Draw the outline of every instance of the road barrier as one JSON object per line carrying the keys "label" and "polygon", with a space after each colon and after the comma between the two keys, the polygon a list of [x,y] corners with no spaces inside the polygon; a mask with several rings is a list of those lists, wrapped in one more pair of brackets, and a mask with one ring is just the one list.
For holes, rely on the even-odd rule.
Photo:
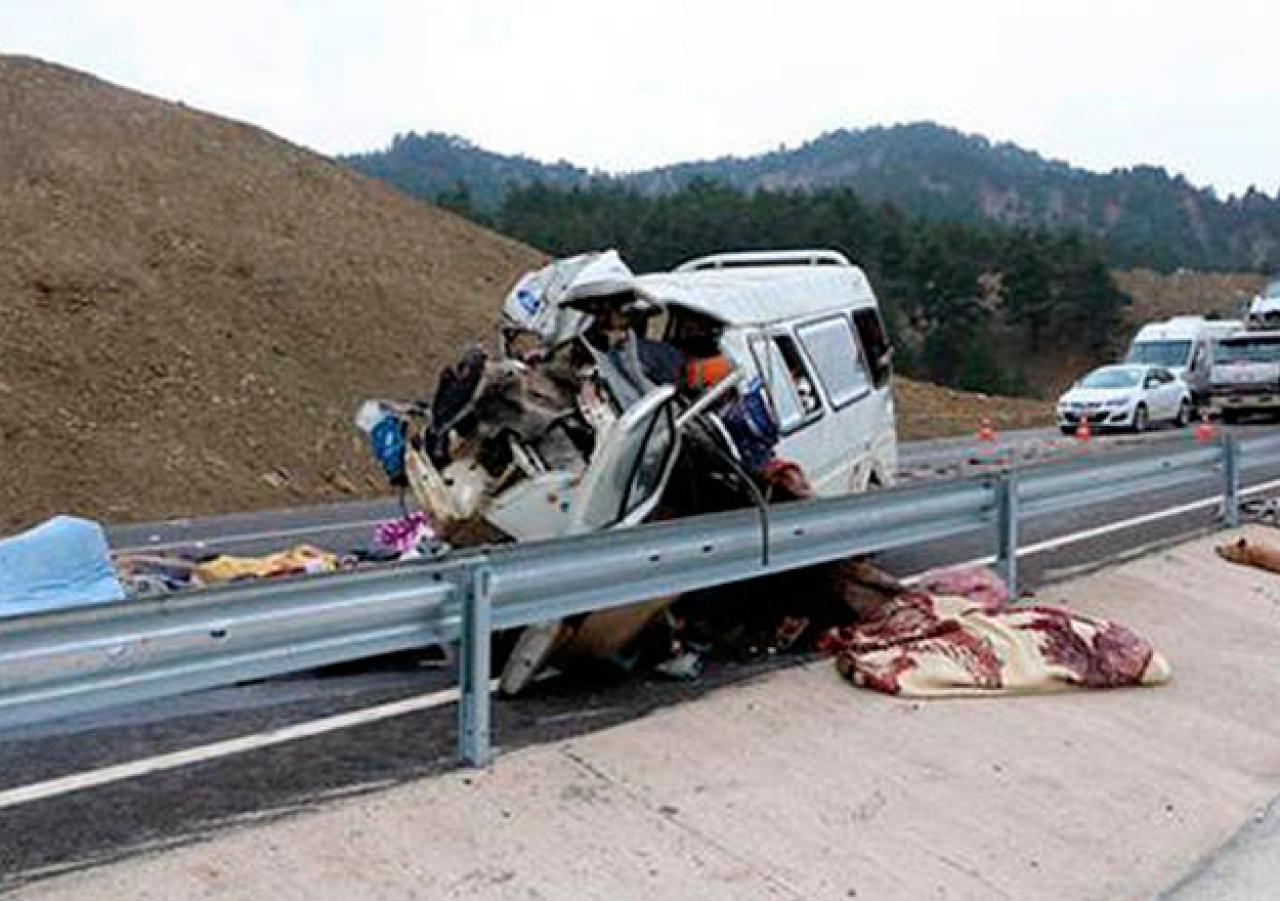
{"label": "road barrier", "polygon": [[1280,457],[1280,433],[1241,442],[1225,432],[1220,440],[980,475],[975,478],[647,524],[634,529],[459,552],[439,561],[415,561],[367,571],[261,582],[0,621],[0,729],[418,647],[458,642],[460,655],[459,754],[470,765],[482,766],[490,760],[490,636],[494,632],[859,555],[976,533],[991,534],[1000,569],[1016,597],[1019,524],[1024,520],[1168,488],[1215,483],[1223,498],[1224,525],[1238,525],[1241,479]]}

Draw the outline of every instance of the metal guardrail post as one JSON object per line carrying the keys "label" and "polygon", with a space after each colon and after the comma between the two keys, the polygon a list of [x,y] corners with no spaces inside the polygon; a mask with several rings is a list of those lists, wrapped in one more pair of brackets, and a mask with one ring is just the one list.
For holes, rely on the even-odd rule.
{"label": "metal guardrail post", "polygon": [[1240,453],[1239,442],[1236,436],[1224,430],[1222,434],[1222,451],[1223,455],[1222,468],[1224,483],[1224,501],[1223,524],[1226,528],[1237,528],[1240,524]]}
{"label": "metal guardrail post", "polygon": [[460,646],[459,754],[465,763],[474,767],[485,767],[491,760],[490,729],[491,631],[491,593],[492,571],[490,567],[482,565],[476,568],[468,567],[463,573],[463,619]]}
{"label": "metal guardrail post", "polygon": [[998,476],[996,484],[997,562],[1007,584],[1010,598],[1018,598],[1018,569],[1017,558],[1018,536],[1018,522],[1017,473],[1013,471],[1005,471]]}

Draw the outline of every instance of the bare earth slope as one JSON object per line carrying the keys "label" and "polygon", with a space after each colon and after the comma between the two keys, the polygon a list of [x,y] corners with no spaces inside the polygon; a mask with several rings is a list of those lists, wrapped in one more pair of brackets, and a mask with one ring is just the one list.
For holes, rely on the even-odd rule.
{"label": "bare earth slope", "polygon": [[1113,272],[1113,276],[1120,288],[1132,296],[1133,301],[1128,317],[1131,328],[1136,330],[1141,324],[1180,315],[1201,315],[1216,314],[1225,319],[1239,318],[1243,308],[1263,287],[1266,280],[1261,274],[1205,272],[1183,270],[1172,274],[1164,274],[1142,269]]}
{"label": "bare earth slope", "polygon": [[499,297],[517,273],[541,261],[537,252],[409,199],[261,130],[127,91],[73,71],[26,58],[0,56],[0,508],[0,532],[62,510],[118,521],[321,500],[375,487],[351,420],[357,400],[380,392],[414,396],[427,388],[437,367],[467,341],[488,335]]}
{"label": "bare earth slope", "polygon": [[983,419],[990,419],[996,430],[1052,427],[1056,423],[1052,403],[1033,399],[982,395],[900,377],[895,379],[894,390],[897,431],[900,440],[907,441],[974,435]]}

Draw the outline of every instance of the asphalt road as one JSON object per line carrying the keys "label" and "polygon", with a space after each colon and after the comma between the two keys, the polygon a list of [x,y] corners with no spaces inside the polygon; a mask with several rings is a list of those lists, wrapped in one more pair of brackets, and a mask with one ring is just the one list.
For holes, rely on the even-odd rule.
{"label": "asphalt road", "polygon": [[[25,803],[0,803],[0,890],[49,874],[191,840],[236,824],[278,816],[330,800],[455,767],[454,706],[443,706],[318,736]],[[0,734],[0,800],[9,789],[232,738],[249,735],[450,687],[456,682],[451,668],[431,655],[410,655],[187,696]],[[494,704],[494,736],[500,752],[598,729],[804,659],[768,656],[760,661],[713,663],[696,683],[673,683],[643,677],[547,680],[526,697]],[[368,523],[383,518],[396,505],[377,502],[116,529],[112,536],[118,547],[203,542],[218,549],[252,550],[259,541],[278,547],[285,532],[299,540],[368,536]],[[1022,584],[1052,599],[1052,582],[1214,527],[1215,510],[1201,509],[1035,552],[1022,560]],[[1221,479],[1209,474],[1197,484],[1023,523],[1022,545],[1031,546],[1218,494]],[[881,556],[883,566],[901,575],[992,553],[989,537],[950,540]],[[931,467],[939,478],[986,464],[970,462],[970,446],[944,443],[904,447],[903,466]],[[1245,471],[1246,485],[1280,479],[1280,459]],[[1010,444],[1029,448],[1051,439],[1049,433],[1022,433]],[[1191,440],[1187,434],[1163,433],[1145,440],[1177,442]],[[1069,446],[1054,452],[1064,457],[1081,451]],[[1103,442],[1092,449],[1114,450]]]}
{"label": "asphalt road", "polygon": [[[110,526],[107,531],[112,548],[121,551],[191,551],[199,553],[262,553],[304,541],[339,551],[368,544],[374,524],[402,515],[401,501],[393,496],[382,499],[195,518],[182,518],[150,523]],[[1054,429],[1005,431],[994,444],[984,444],[971,437],[902,443],[899,453],[899,481],[906,484],[930,480],[961,477],[1002,465],[1031,465],[1075,456],[1120,451],[1139,445],[1190,437],[1191,431],[1156,430],[1141,436],[1103,436],[1084,446]],[[1259,429],[1241,427],[1250,434]]]}

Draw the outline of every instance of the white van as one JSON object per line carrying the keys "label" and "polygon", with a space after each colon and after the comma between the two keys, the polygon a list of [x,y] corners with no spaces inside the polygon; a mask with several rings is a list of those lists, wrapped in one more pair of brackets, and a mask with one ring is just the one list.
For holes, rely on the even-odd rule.
{"label": "white van", "polygon": [[[776,455],[799,466],[817,495],[839,495],[892,485],[896,472],[897,446],[891,383],[891,350],[875,296],[863,272],[836,251],[724,253],[691,261],[671,272],[640,275],[624,284],[612,275],[605,293],[590,291],[564,302],[569,314],[589,309],[582,322],[602,317],[611,306],[632,308],[638,300],[653,307],[643,340],[668,346],[691,358],[725,357],[732,365],[732,374],[691,401],[669,385],[652,383],[626,363],[629,355],[592,349],[596,372],[609,394],[607,409],[590,415],[596,423],[617,418],[610,426],[596,426],[602,438],[580,474],[551,467],[493,497],[483,515],[498,529],[520,541],[635,524],[647,517],[661,497],[686,428],[697,419],[714,421],[717,402],[730,391],[763,385],[780,432]],[[551,487],[562,501],[554,510],[534,501]],[[586,325],[580,325],[573,340],[587,346]]]}
{"label": "white van", "polygon": [[782,432],[777,455],[800,465],[818,495],[838,495],[892,484],[898,460],[891,384],[891,351],[876,298],[863,272],[834,251],[726,253],[690,261],[669,274],[645,275],[636,280],[638,292],[666,308],[668,335],[678,340],[682,319],[689,314],[722,323],[719,346],[746,383],[762,380]]}
{"label": "white van", "polygon": [[1194,405],[1198,407],[1207,405],[1211,388],[1210,375],[1213,359],[1213,344],[1218,340],[1237,333],[1244,328],[1239,320],[1210,320],[1200,316],[1177,316],[1163,322],[1150,323],[1142,327],[1135,336],[1125,359],[1125,363],[1158,366],[1169,370],[1187,385]]}
{"label": "white van", "polygon": [[[777,432],[773,455],[798,465],[816,494],[835,496],[893,484],[897,460],[889,344],[874,292],[860,269],[833,251],[726,253],[690,261],[672,272],[633,276],[613,251],[559,261],[520,280],[505,306],[501,362],[487,364],[469,405],[443,418],[436,399],[414,427],[412,412],[380,407],[405,421],[403,463],[407,484],[439,525],[480,523],[510,540],[529,541],[631,526],[647,520],[666,496],[713,493],[720,484],[734,486],[739,503],[762,502],[759,490],[739,491],[752,469],[751,457],[729,410],[765,399],[768,433]],[[604,657],[620,651],[672,598],[524,629],[503,671],[503,692],[518,693],[547,661],[571,656]],[[508,421],[490,428],[474,425],[488,410],[505,411]],[[712,363],[717,374],[703,385],[683,376]],[[658,378],[654,365],[672,361],[677,377]],[[472,423],[456,433],[438,428],[441,420]],[[708,513],[705,497],[676,510]],[[673,474],[687,447],[681,479],[673,485]],[[429,447],[453,449],[432,458]],[[493,404],[485,384],[502,396]]]}

